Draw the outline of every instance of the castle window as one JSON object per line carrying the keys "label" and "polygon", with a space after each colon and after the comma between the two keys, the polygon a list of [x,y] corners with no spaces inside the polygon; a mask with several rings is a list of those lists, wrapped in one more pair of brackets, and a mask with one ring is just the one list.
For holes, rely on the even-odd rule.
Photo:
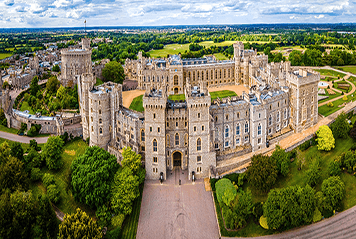
{"label": "castle window", "polygon": [[270,107],[270,111],[272,109],[272,105],[270,105],[269,109]]}
{"label": "castle window", "polygon": [[249,131],[249,125],[247,121],[245,124],[245,133],[248,133]]}
{"label": "castle window", "polygon": [[158,163],[158,161],[157,157],[153,157],[153,163]]}
{"label": "castle window", "polygon": [[280,125],[278,124],[276,128],[276,131],[279,131],[280,129]]}
{"label": "castle window", "polygon": [[278,108],[280,105],[278,101],[277,106]]}
{"label": "castle window", "polygon": [[177,132],[175,135],[175,145],[178,146],[179,146],[179,135]]}
{"label": "castle window", "polygon": [[197,167],[197,173],[201,173],[201,169],[202,171],[201,167]]}
{"label": "castle window", "polygon": [[99,114],[101,114],[101,109],[99,109]]}
{"label": "castle window", "polygon": [[284,118],[287,119],[287,109],[285,109],[284,112]]}
{"label": "castle window", "polygon": [[99,131],[100,134],[102,134],[102,128],[100,128]]}
{"label": "castle window", "polygon": [[91,130],[93,133],[93,127],[92,125]]}
{"label": "castle window", "polygon": [[287,104],[287,100],[285,98],[285,104]]}
{"label": "castle window", "polygon": [[169,122],[166,123],[167,127],[169,127]]}
{"label": "castle window", "polygon": [[246,111],[246,116],[248,116],[248,111]]}
{"label": "castle window", "polygon": [[258,135],[261,135],[261,124],[259,124],[258,127]]}
{"label": "castle window", "polygon": [[304,89],[302,95],[304,96],[305,95],[305,91]]}
{"label": "castle window", "polygon": [[249,138],[249,136],[245,136],[245,142],[248,142]]}
{"label": "castle window", "polygon": [[157,152],[157,141],[155,138],[153,141],[153,152]]}
{"label": "castle window", "polygon": [[227,126],[225,126],[225,137],[229,137],[229,127]]}
{"label": "castle window", "polygon": [[272,123],[272,115],[270,115],[269,118],[269,125],[273,124]]}
{"label": "castle window", "polygon": [[143,130],[141,130],[141,141],[144,142],[145,140],[145,131]]}
{"label": "castle window", "polygon": [[184,143],[185,146],[189,145],[188,144],[188,134],[185,134]]}
{"label": "castle window", "polygon": [[93,122],[93,117],[91,117],[91,122]]}
{"label": "castle window", "polygon": [[311,102],[314,102],[314,96],[311,97]]}
{"label": "castle window", "polygon": [[305,105],[305,99],[302,100],[302,105]]}
{"label": "castle window", "polygon": [[100,99],[98,102],[100,106]]}
{"label": "castle window", "polygon": [[185,127],[187,127],[187,122],[185,122]]}
{"label": "castle window", "polygon": [[178,76],[176,74],[174,77],[174,85],[178,85]]}
{"label": "castle window", "polygon": [[[169,150],[168,152],[167,150],[167,156],[171,155],[170,154]],[[169,160],[168,159],[168,161],[169,161]]]}
{"label": "castle window", "polygon": [[258,140],[258,144],[261,144],[262,141],[260,137]]}
{"label": "castle window", "polygon": [[237,124],[236,129],[236,135],[239,135],[240,133],[240,124]]}
{"label": "castle window", "polygon": [[226,116],[226,120],[230,119],[229,118],[227,114]]}
{"label": "castle window", "polygon": [[150,127],[150,132],[152,132],[152,127]]}
{"label": "castle window", "polygon": [[102,124],[102,119],[100,117],[99,121],[99,124]]}
{"label": "castle window", "polygon": [[158,133],[160,133],[160,127],[157,128]]}
{"label": "castle window", "polygon": [[236,145],[239,145],[240,143],[240,138],[236,138]]}
{"label": "castle window", "polygon": [[204,124],[202,127],[202,131],[204,131]]}
{"label": "castle window", "polygon": [[145,151],[145,146],[141,146],[141,151],[145,152],[143,151]]}
{"label": "castle window", "polygon": [[200,113],[198,113],[198,118],[200,118]]}
{"label": "castle window", "polygon": [[153,116],[154,120],[156,118],[156,114],[154,112]]}
{"label": "castle window", "polygon": [[277,116],[276,121],[279,122],[280,120],[280,114],[281,113],[277,112]]}
{"label": "castle window", "polygon": [[201,161],[201,156],[197,156],[197,163],[201,163],[202,159]]}
{"label": "castle window", "polygon": [[201,151],[201,140],[199,137],[197,140],[197,151]]}
{"label": "castle window", "polygon": [[218,143],[215,143],[215,149],[218,149],[219,147]]}
{"label": "castle window", "polygon": [[311,109],[311,115],[313,115],[314,111],[314,106],[312,104]]}
{"label": "castle window", "polygon": [[215,120],[216,123],[218,121],[218,117],[216,115]]}
{"label": "castle window", "polygon": [[167,133],[166,138],[166,146],[168,147],[170,143],[170,137]]}
{"label": "castle window", "polygon": [[176,127],[178,127],[178,122],[176,122]]}
{"label": "castle window", "polygon": [[261,114],[259,112],[259,118],[261,118]]}
{"label": "castle window", "polygon": [[271,128],[269,128],[268,132],[270,135],[271,132]]}
{"label": "castle window", "polygon": [[196,126],[194,126],[194,132],[196,132]]}

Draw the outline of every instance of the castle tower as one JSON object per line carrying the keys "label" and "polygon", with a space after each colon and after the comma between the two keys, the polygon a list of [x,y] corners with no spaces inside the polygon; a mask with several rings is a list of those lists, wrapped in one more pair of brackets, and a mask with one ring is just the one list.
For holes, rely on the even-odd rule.
{"label": "castle tower", "polygon": [[208,91],[205,87],[193,87],[192,89],[188,89],[189,85],[187,84],[185,93],[187,102],[188,116],[189,122],[188,127],[189,162],[188,167],[189,179],[191,179],[192,174],[194,171],[196,179],[197,178],[207,177],[209,174],[209,170],[210,166],[216,167],[216,154],[211,150],[210,133],[211,124],[209,111],[211,103],[211,99],[210,95]]}
{"label": "castle tower", "polygon": [[91,40],[87,38],[82,38],[82,49],[85,50],[90,50],[91,48],[90,49],[90,44]]}
{"label": "castle tower", "polygon": [[166,169],[167,171],[165,149],[166,141],[165,143],[166,125],[165,120],[166,116],[165,111],[166,113],[167,96],[165,90],[160,91],[152,89],[148,86],[148,89],[145,94],[143,98],[143,103],[145,119],[145,148],[146,150],[145,159],[146,177],[152,179],[159,179],[160,173],[164,173],[163,174],[164,179],[166,179]]}
{"label": "castle tower", "polygon": [[235,70],[235,84],[241,84],[242,82],[240,81],[241,75],[241,62],[244,57],[244,46],[242,42],[237,42],[233,44],[234,52]]}

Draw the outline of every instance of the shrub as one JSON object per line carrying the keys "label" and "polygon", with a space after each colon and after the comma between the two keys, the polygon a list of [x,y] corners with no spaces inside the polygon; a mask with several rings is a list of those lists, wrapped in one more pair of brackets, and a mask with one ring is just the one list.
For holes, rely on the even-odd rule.
{"label": "shrub", "polygon": [[222,178],[226,178],[228,179],[232,182],[235,182],[235,184],[238,184],[238,180],[239,174],[237,173],[234,173],[226,175]]}
{"label": "shrub", "polygon": [[218,181],[215,186],[216,186],[216,191],[218,202],[221,204],[223,201],[228,207],[233,199],[234,200],[237,194],[237,190],[236,189],[229,179],[225,178],[223,178]]}
{"label": "shrub", "polygon": [[321,173],[319,169],[319,164],[317,160],[315,160],[307,171],[306,173],[306,177],[307,183],[308,184],[313,187],[314,186],[318,183],[321,177]]}
{"label": "shrub", "polygon": [[340,158],[336,158],[335,160],[331,161],[330,162],[328,166],[328,172],[330,176],[337,176],[341,174],[341,162]]}
{"label": "shrub", "polygon": [[327,103],[328,108],[329,107],[333,107],[334,106],[332,102],[328,102],[330,103]]}
{"label": "shrub", "polygon": [[320,211],[319,211],[317,207],[314,212],[313,218],[313,222],[317,222],[321,220],[322,219],[322,215]]}
{"label": "shrub", "polygon": [[103,228],[103,227],[107,227],[109,226],[111,222],[112,214],[109,210],[109,208],[104,205],[100,207],[99,207],[96,212],[96,218],[97,216],[99,226]]}
{"label": "shrub", "polygon": [[238,178],[238,183],[236,184],[240,187],[242,187],[244,182],[246,179],[246,173],[245,172],[241,174],[240,174]]}
{"label": "shrub", "polygon": [[108,239],[115,239],[120,238],[121,234],[121,227],[120,229],[119,227],[115,229],[107,232],[106,237]]}
{"label": "shrub", "polygon": [[111,218],[111,224],[115,227],[119,227],[120,229],[125,218],[125,215],[123,214],[119,214]]}
{"label": "shrub", "polygon": [[39,168],[32,168],[31,170],[31,174],[30,178],[31,176],[31,181],[35,182],[36,181],[40,180],[42,176],[42,174]]}
{"label": "shrub", "polygon": [[60,192],[57,187],[56,185],[52,184],[47,187],[47,193],[48,197],[52,203],[57,204],[60,200]]}
{"label": "shrub", "polygon": [[42,178],[43,184],[44,184],[46,188],[50,185],[54,184],[55,183],[54,178],[54,176],[48,173],[45,173]]}
{"label": "shrub", "polygon": [[306,141],[300,145],[299,144],[299,148],[302,152],[303,151],[307,150],[310,146],[310,140],[308,140]]}
{"label": "shrub", "polygon": [[259,220],[259,222],[262,228],[266,229],[267,231],[269,228],[267,222],[267,218],[263,216],[261,216]]}
{"label": "shrub", "polygon": [[354,171],[354,167],[356,164],[356,159],[355,154],[351,151],[347,151],[343,156],[343,162],[342,166],[345,166],[347,169],[348,173],[352,173]]}
{"label": "shrub", "polygon": [[348,97],[345,95],[344,94],[343,100],[346,101],[348,100]]}

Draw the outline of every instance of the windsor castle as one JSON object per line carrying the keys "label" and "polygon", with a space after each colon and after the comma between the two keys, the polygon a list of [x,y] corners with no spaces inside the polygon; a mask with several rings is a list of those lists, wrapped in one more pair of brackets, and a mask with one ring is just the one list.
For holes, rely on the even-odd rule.
{"label": "windsor castle", "polygon": [[[62,74],[63,80],[67,85],[71,81],[78,84],[81,120],[83,129],[83,139],[89,138],[90,144],[99,146],[116,155],[120,161],[123,147],[130,147],[136,152],[142,155],[148,179],[158,179],[162,172],[164,178],[175,166],[187,171],[189,179],[194,172],[196,178],[207,177],[216,169],[217,162],[239,157],[244,154],[267,147],[270,141],[289,133],[298,133],[316,124],[318,120],[317,90],[320,77],[319,73],[302,69],[292,69],[290,62],[268,63],[267,55],[259,55],[255,50],[245,50],[242,42],[234,43],[234,56],[232,60],[219,61],[213,56],[194,59],[181,59],[179,55],[172,55],[168,58],[154,59],[144,57],[139,52],[137,60],[126,60],[125,73],[131,79],[137,80],[139,89],[145,90],[143,97],[144,113],[138,112],[123,107],[122,85],[109,82],[95,87],[96,80],[92,72],[88,69],[89,62],[82,62],[79,68],[74,69],[69,60],[64,62],[66,74]],[[247,90],[240,95],[221,99],[211,99],[209,87],[243,85]],[[82,55],[86,60],[90,46],[84,41],[83,51],[66,52],[66,54]],[[175,101],[169,99],[169,95],[184,94],[184,100]]]}

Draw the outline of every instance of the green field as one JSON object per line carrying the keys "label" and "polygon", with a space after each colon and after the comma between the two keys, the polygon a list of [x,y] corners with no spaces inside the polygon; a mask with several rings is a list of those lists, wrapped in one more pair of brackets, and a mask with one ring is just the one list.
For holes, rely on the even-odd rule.
{"label": "green field", "polygon": [[233,91],[226,90],[222,90],[222,91],[209,92],[211,97],[211,99],[212,101],[218,98],[219,97],[220,99],[225,98],[231,96],[237,96],[237,94]]}
{"label": "green field", "polygon": [[356,66],[344,66],[340,67],[334,67],[336,68],[343,71],[349,72],[355,74],[356,74]]}
{"label": "green field", "polygon": [[18,130],[13,128],[9,128],[5,126],[1,125],[0,126],[0,131],[7,132],[8,133],[17,134]]}
{"label": "green field", "polygon": [[[320,155],[320,166],[321,178],[314,188],[316,192],[321,190],[321,185],[323,180],[328,178],[328,166],[331,161],[341,154],[349,150],[355,142],[349,136],[345,139],[335,139],[335,148],[329,152],[319,151],[316,146],[311,146],[308,150],[301,152],[298,157],[305,158],[305,164],[300,171],[298,170],[299,166],[296,159],[290,165],[290,171],[286,177],[279,176],[274,188],[284,188],[290,186],[294,186],[298,185],[304,187],[307,183],[307,178],[306,173],[309,167],[313,162],[315,155]],[[237,231],[227,231],[224,227],[222,220],[222,217],[219,204],[216,199],[216,195],[214,192],[215,205],[217,209],[217,214],[222,236],[239,237],[247,237],[260,236],[278,233],[278,231],[270,230],[266,230],[261,227],[257,221],[257,223],[250,218],[247,226]],[[345,183],[346,195],[342,202],[343,211],[356,205],[356,178],[351,174],[344,172],[340,175],[342,180]],[[259,193],[246,182],[243,186],[244,191],[248,189],[252,190],[252,198],[254,203],[259,202],[265,202],[267,198],[268,194],[263,194]]]}
{"label": "green field", "polygon": [[221,53],[215,53],[214,55],[217,59],[218,60],[228,60],[230,59],[223,54]]}
{"label": "green field", "polygon": [[338,72],[332,70],[324,69],[312,69],[315,71],[320,72],[321,75],[330,76],[343,78],[346,74]]}
{"label": "green field", "polygon": [[0,53],[0,60],[4,59],[8,57],[12,56],[12,53]]}
{"label": "green field", "polygon": [[178,101],[182,100],[183,102],[185,99],[185,95],[183,94],[178,94],[174,95],[169,95],[168,98],[169,100]]}
{"label": "green field", "polygon": [[129,107],[129,109],[136,110],[134,111],[142,112],[144,111],[143,104],[143,95],[141,95],[139,96],[134,98]]}
{"label": "green field", "polygon": [[324,116],[327,116],[343,108],[344,107],[339,107],[340,104],[341,106],[344,102],[350,102],[351,100],[355,100],[355,97],[348,96],[348,100],[346,101],[343,100],[342,98],[334,101],[331,103],[333,103],[333,107],[328,107],[330,106],[325,105],[318,107],[318,112]]}

